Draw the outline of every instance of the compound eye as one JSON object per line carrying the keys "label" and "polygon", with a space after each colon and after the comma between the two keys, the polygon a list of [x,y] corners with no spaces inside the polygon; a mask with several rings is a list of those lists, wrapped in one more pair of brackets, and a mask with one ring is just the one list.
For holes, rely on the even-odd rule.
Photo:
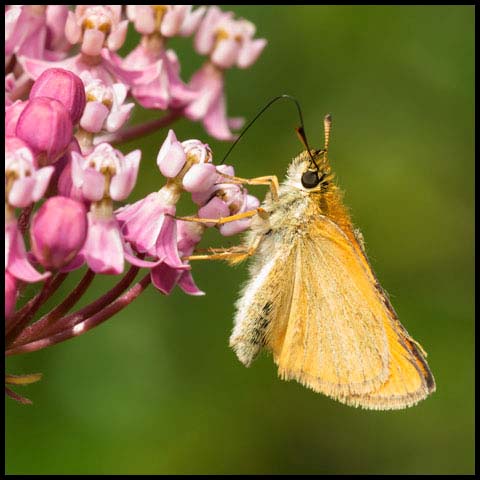
{"label": "compound eye", "polygon": [[302,174],[301,181],[302,185],[306,188],[313,188],[317,186],[320,182],[320,180],[316,171],[312,171],[308,170]]}

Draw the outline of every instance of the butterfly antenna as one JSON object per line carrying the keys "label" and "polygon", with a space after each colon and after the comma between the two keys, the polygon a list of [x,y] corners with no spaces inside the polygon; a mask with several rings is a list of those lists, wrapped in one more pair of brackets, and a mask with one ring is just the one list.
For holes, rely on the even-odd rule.
{"label": "butterfly antenna", "polygon": [[332,125],[332,118],[331,114],[327,114],[324,118],[324,131],[325,139],[324,154],[324,158],[327,159],[329,144],[330,140],[330,136]]}
{"label": "butterfly antenna", "polygon": [[223,164],[233,149],[249,129],[262,114],[272,105],[276,102],[281,99],[287,99],[294,102],[296,106],[298,113],[300,121],[300,126],[296,130],[302,142],[306,147],[311,159],[316,168],[319,169],[311,153],[306,137],[302,113],[300,105],[297,99],[287,94],[283,94],[276,97],[269,101],[256,115],[247,125],[242,131],[237,138],[230,147],[224,156],[220,164]]}

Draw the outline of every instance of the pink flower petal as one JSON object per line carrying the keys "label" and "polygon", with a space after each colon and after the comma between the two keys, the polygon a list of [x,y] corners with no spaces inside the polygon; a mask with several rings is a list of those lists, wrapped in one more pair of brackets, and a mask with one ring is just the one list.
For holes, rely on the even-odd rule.
{"label": "pink flower petal", "polygon": [[124,200],[129,196],[134,187],[136,182],[141,154],[141,150],[136,150],[130,153],[123,159],[126,165],[125,169],[113,176],[110,186],[110,197],[114,200]]}
{"label": "pink flower petal", "polygon": [[8,198],[8,202],[9,204],[19,208],[24,208],[32,203],[32,192],[35,185],[35,180],[32,176],[28,177],[18,178],[13,184],[10,191]]}
{"label": "pink flower petal", "polygon": [[77,22],[77,20],[74,12],[70,11],[68,13],[67,20],[65,26],[65,35],[67,39],[72,45],[78,43],[81,37],[82,30],[80,26]]}
{"label": "pink flower petal", "polygon": [[111,111],[106,121],[105,128],[108,132],[115,132],[121,128],[130,117],[132,109],[135,105],[134,103],[122,104],[120,108]]}
{"label": "pink flower petal", "polygon": [[226,236],[224,237],[235,235],[244,231],[249,228],[251,221],[250,217],[246,219],[242,219],[227,223],[219,226],[219,230],[222,236]]}
{"label": "pink flower petal", "polygon": [[203,123],[206,130],[210,135],[218,139],[227,141],[228,140],[233,140],[237,137],[230,131],[226,114],[225,98],[223,94],[211,105],[207,115],[203,118]]}
{"label": "pink flower petal", "polygon": [[234,38],[222,39],[224,40],[219,41],[211,56],[211,60],[213,63],[221,68],[226,69],[231,68],[236,62],[239,55],[240,49],[240,45]]}
{"label": "pink flower petal", "polygon": [[161,192],[154,192],[143,199],[121,209],[116,213],[117,217],[122,223],[122,231],[125,239],[134,245],[135,249],[142,253],[148,253],[153,256],[157,254],[155,246],[161,231],[166,214],[175,215],[175,206],[166,204],[164,197]]}
{"label": "pink flower petal", "polygon": [[152,261],[143,260],[137,257],[134,254],[130,253],[125,247],[124,252],[124,256],[127,261],[131,264],[142,268],[151,268],[155,267],[161,263],[162,263],[162,260]]}
{"label": "pink flower petal", "polygon": [[174,218],[170,216],[165,216],[156,244],[156,255],[159,259],[163,259],[165,263],[173,268],[182,269],[190,269],[189,264],[185,265],[180,258],[177,247],[176,228],[176,222]]}
{"label": "pink flower petal", "polygon": [[163,294],[168,295],[171,293],[182,274],[179,270],[173,268],[162,262],[161,264],[151,269],[151,277],[153,285]]}
{"label": "pink flower petal", "polygon": [[254,64],[257,60],[260,55],[267,44],[267,40],[263,39],[257,39],[245,43],[239,54],[237,64],[239,68],[248,68]]}
{"label": "pink flower petal", "polygon": [[124,43],[126,38],[128,26],[128,20],[123,20],[114,28],[108,37],[107,44],[108,49],[112,51],[116,51],[120,49]]}
{"label": "pink flower petal", "polygon": [[42,198],[46,191],[48,187],[50,180],[55,169],[53,166],[47,166],[40,169],[36,171],[35,178],[35,183],[34,187],[32,191],[32,200],[37,201]]}
{"label": "pink flower petal", "polygon": [[110,112],[108,108],[102,103],[97,101],[92,101],[86,103],[85,109],[81,118],[80,122],[80,126],[85,130],[92,133],[97,133],[101,131],[104,123]]}
{"label": "pink flower petal", "polygon": [[193,34],[197,29],[204,15],[206,10],[206,6],[201,6],[189,14],[185,19],[180,30],[179,34],[182,36],[189,36]]}
{"label": "pink flower petal", "polygon": [[202,291],[196,285],[190,272],[187,271],[183,273],[178,281],[179,287],[186,293],[190,295],[197,296],[202,296],[206,293]]}
{"label": "pink flower petal", "polygon": [[84,31],[81,49],[82,53],[89,56],[98,56],[103,48],[103,44],[105,40],[105,34],[99,30],[93,29],[88,29]]}
{"label": "pink flower petal", "polygon": [[114,217],[106,219],[100,218],[95,218],[90,211],[88,214],[89,224],[87,238],[83,250],[87,263],[92,270],[97,273],[110,274],[119,274],[123,272],[124,268],[124,252],[123,243],[118,224]]}
{"label": "pink flower petal", "polygon": [[[220,219],[218,218],[226,217],[230,215],[230,211],[228,206],[223,200],[216,196],[209,201],[206,205],[199,209],[198,214],[199,218]],[[214,223],[206,223],[206,226],[211,227],[215,225]]]}
{"label": "pink flower petal", "polygon": [[183,178],[182,183],[184,189],[189,192],[207,191],[214,185],[218,177],[215,165],[208,163],[201,164],[196,164],[192,165]]}
{"label": "pink flower petal", "polygon": [[186,160],[186,156],[184,150],[178,141],[173,130],[170,130],[167,137],[159,151],[157,158],[157,164],[162,174],[168,178],[174,178],[181,170],[185,164]]}
{"label": "pink flower petal", "polygon": [[16,222],[8,224],[5,228],[6,248],[6,257],[8,256],[6,263],[6,267],[11,275],[18,279],[31,283],[41,281],[47,278],[51,275],[50,272],[40,273],[34,268],[31,265],[28,261],[23,239],[19,231],[18,231]]}
{"label": "pink flower petal", "polygon": [[104,195],[105,191],[105,176],[96,170],[92,168],[88,168],[83,171],[83,176],[82,193],[87,200],[94,201],[98,201],[102,199]]}

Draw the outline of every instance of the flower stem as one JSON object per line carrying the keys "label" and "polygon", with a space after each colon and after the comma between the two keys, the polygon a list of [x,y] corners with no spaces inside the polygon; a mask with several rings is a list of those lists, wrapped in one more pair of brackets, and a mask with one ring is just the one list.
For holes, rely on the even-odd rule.
{"label": "flower stem", "polygon": [[66,272],[55,276],[50,277],[45,280],[42,290],[21,309],[12,316],[6,326],[6,344],[7,346],[11,344],[28,324],[38,310],[45,301],[58,289],[65,279],[67,275]]}
{"label": "flower stem", "polygon": [[5,391],[6,395],[10,397],[20,403],[25,404],[32,404],[32,401],[27,398],[24,397],[17,394],[7,387],[5,387]]}
{"label": "flower stem", "polygon": [[19,217],[18,222],[18,227],[21,234],[24,235],[27,230],[29,226],[29,224],[30,216],[33,210],[33,204],[31,204],[23,209]]}
{"label": "flower stem", "polygon": [[12,355],[35,351],[45,348],[80,335],[99,325],[120,311],[136,299],[148,286],[151,282],[150,271],[135,285],[123,295],[110,304],[105,308],[87,319],[46,338],[34,341],[21,346],[12,348],[6,351],[6,355]]}
{"label": "flower stem", "polygon": [[42,329],[48,325],[48,335],[54,334],[67,328],[72,327],[100,310],[113,301],[126,290],[133,281],[140,268],[133,265],[123,278],[108,292],[91,303],[74,313],[60,319],[52,325],[46,318],[53,312],[50,312],[40,319],[13,342],[11,346],[16,347],[33,341],[37,339],[42,338],[44,333]]}
{"label": "flower stem", "polygon": [[130,140],[139,138],[149,134],[161,128],[168,126],[173,123],[179,118],[181,117],[181,111],[177,110],[172,110],[168,113],[160,118],[137,125],[134,125],[123,130],[115,133],[105,135],[98,138],[97,142],[108,142],[114,145],[130,141]]}
{"label": "flower stem", "polygon": [[19,344],[26,343],[41,337],[52,331],[51,327],[55,326],[55,322],[63,315],[71,309],[80,299],[90,285],[96,274],[89,268],[73,291],[56,307],[34,323],[23,330],[13,344]]}

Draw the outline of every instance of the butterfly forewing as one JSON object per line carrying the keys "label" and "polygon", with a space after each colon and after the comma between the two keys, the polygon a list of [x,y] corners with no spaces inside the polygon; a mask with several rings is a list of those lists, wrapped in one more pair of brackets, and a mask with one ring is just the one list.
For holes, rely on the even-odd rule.
{"label": "butterfly forewing", "polygon": [[[288,327],[282,342],[273,338],[270,345],[281,376],[286,379],[294,379],[315,390],[336,398],[368,392],[380,386],[388,377],[389,354],[386,335],[382,321],[383,310],[361,262],[351,248],[348,240],[331,221],[324,217],[310,227],[311,231],[297,240],[302,243],[294,249],[296,255],[293,294],[288,320]],[[278,331],[272,326],[273,333]]]}

